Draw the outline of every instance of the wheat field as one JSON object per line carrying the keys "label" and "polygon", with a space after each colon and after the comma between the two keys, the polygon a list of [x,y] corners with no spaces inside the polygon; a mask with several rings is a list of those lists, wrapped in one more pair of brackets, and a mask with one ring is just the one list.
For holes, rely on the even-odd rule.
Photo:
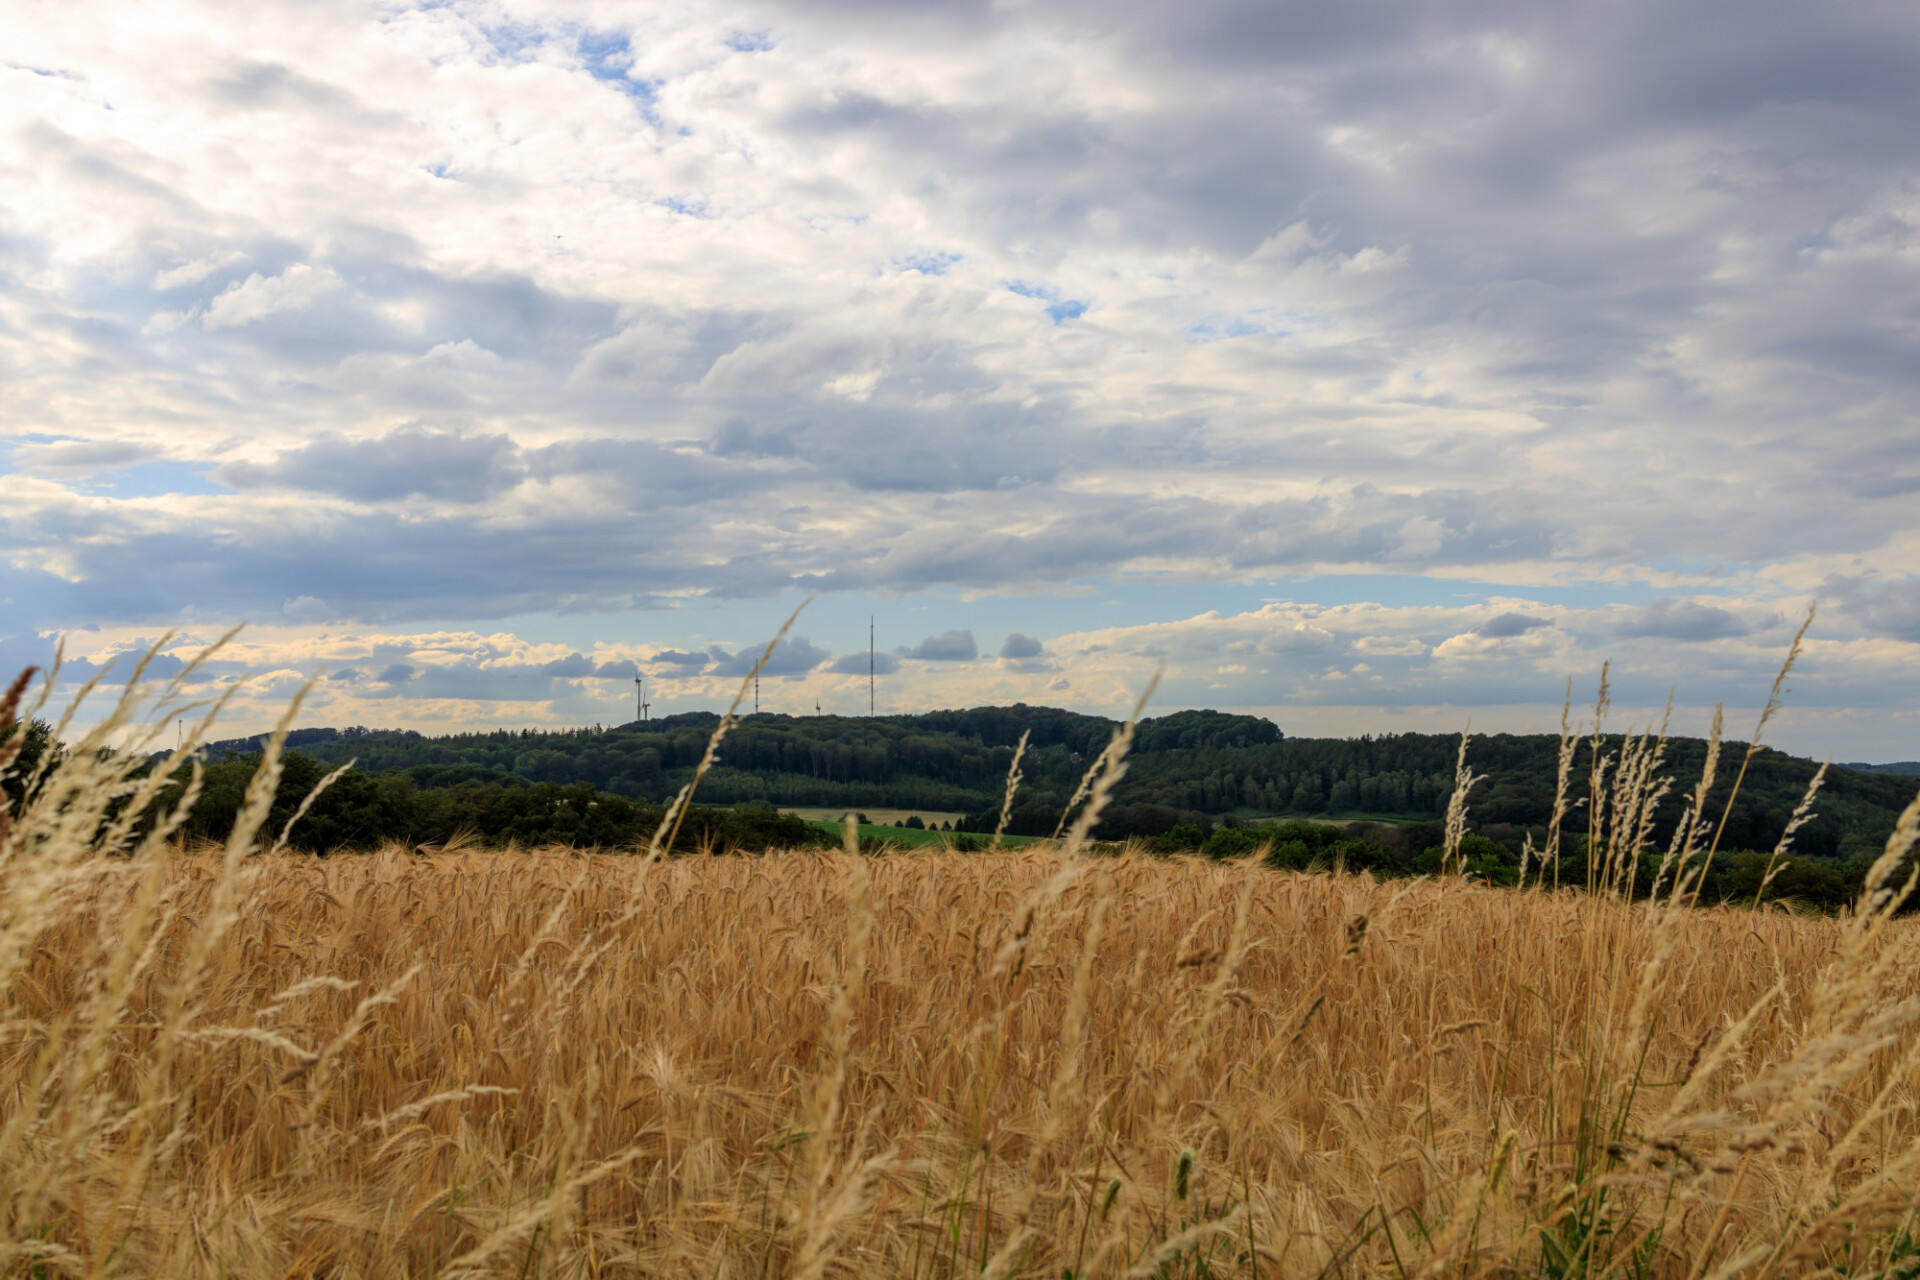
{"label": "wheat field", "polygon": [[[91,866],[10,977],[1,1088],[11,1263],[15,1274],[202,1276],[649,1275],[1208,1275],[1633,1273],[1871,1271],[1900,1240],[1914,1190],[1916,1039],[1909,1021],[1914,927],[1895,921],[1870,945],[1890,970],[1884,1006],[1834,1007],[1852,922],[1720,909],[1687,916],[1641,1046],[1629,1039],[1635,997],[1663,936],[1643,908],[1429,881],[1410,884],[1129,857],[1065,862],[1047,849],[1000,855],[781,855],[652,861],[551,850],[423,856],[392,850],[367,857],[256,859],[226,887],[218,854]],[[226,912],[231,921],[197,958],[194,930]],[[121,981],[140,915],[158,922]]]}
{"label": "wheat field", "polygon": [[[187,672],[147,701],[133,679],[110,713],[32,770],[21,810],[0,824],[0,1274],[41,1277],[1082,1277],[1918,1275],[1920,1185],[1920,925],[1904,916],[1920,800],[1906,810],[1855,911],[1838,919],[1693,904],[1717,748],[1665,853],[1647,847],[1664,738],[1631,738],[1611,766],[1615,789],[1584,815],[1602,874],[1586,891],[1488,888],[1457,874],[1401,882],[1095,849],[1085,838],[1125,765],[1131,720],[1088,774],[1081,813],[1062,839],[1005,851],[659,856],[691,785],[645,851],[407,849],[307,858],[266,830],[291,704],[225,846],[188,847],[177,837],[198,781],[165,813],[154,802],[220,713],[217,700],[161,770],[143,763],[180,705]],[[15,749],[25,677],[0,702],[0,777]],[[1471,779],[1464,741],[1449,841],[1464,830]],[[1658,863],[1652,900],[1615,891]]]}

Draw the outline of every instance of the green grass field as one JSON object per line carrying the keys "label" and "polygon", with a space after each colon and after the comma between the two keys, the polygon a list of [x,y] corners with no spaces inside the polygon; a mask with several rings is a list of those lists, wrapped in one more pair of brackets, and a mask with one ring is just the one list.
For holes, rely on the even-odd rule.
{"label": "green grass field", "polygon": [[1253,824],[1268,823],[1302,822],[1343,827],[1356,822],[1398,826],[1434,821],[1444,815],[1349,811],[1326,813],[1271,812],[1242,807],[1234,810],[1234,815],[1242,821]]}
{"label": "green grass field", "polygon": [[[897,827],[877,824],[860,824],[858,830],[861,841],[873,840],[909,848],[938,847],[964,834]],[[837,836],[842,832],[840,822],[810,819],[809,825]],[[1032,842],[1036,837],[1007,835],[1002,838],[1004,844],[1009,847]],[[972,838],[984,846],[992,841],[991,835],[973,834]]]}

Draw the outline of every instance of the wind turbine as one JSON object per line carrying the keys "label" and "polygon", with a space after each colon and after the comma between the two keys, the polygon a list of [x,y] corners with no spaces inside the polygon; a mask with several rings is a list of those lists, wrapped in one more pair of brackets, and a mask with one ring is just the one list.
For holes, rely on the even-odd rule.
{"label": "wind turbine", "polygon": [[643,721],[648,720],[649,703],[645,700],[644,691],[644,675],[635,675],[637,712],[638,718]]}

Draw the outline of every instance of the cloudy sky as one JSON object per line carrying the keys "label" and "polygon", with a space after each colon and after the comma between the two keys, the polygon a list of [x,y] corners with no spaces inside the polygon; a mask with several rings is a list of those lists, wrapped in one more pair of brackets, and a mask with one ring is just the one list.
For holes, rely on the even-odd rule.
{"label": "cloudy sky", "polygon": [[1920,11],[1908,3],[1276,3],[962,2],[41,4],[15,0],[0,21],[0,660],[41,661],[64,632],[75,676],[177,629],[179,651],[247,619],[219,680],[244,680],[235,726],[255,728],[299,679],[322,677],[310,721],[437,728],[625,721],[642,670],[660,711],[714,706],[791,608],[814,596],[762,692],[770,710],[865,710],[868,618],[876,618],[883,710],[1029,699],[1111,713],[1164,661],[1162,705],[1261,710],[1295,733],[1549,726],[1568,676],[1583,695],[1610,656],[1625,704],[1656,705],[1674,685],[1690,732],[1715,700],[1756,707],[1809,600],[1822,606],[1780,742],[1842,759],[1920,758]]}

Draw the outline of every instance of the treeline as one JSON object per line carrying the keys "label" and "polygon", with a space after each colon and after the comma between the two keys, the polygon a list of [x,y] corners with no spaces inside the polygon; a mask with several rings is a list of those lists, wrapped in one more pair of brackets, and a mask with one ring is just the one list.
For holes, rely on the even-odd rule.
{"label": "treeline", "polygon": [[[1031,732],[1013,831],[1049,835],[1083,773],[1117,728],[1114,720],[1022,704],[876,718],[752,716],[734,729],[699,794],[705,803],[932,810],[965,813],[971,830],[990,830],[998,817],[1007,770],[1022,731]],[[1400,734],[1341,739],[1289,738],[1264,718],[1191,710],[1144,721],[1100,837],[1157,836],[1185,823],[1226,824],[1290,817],[1417,823],[1443,815],[1454,784],[1457,735]],[[583,783],[627,800],[659,803],[690,779],[718,717],[691,713],[643,723],[555,732],[504,731],[439,736],[358,728],[296,730],[288,745],[328,766],[356,758],[363,773],[406,776],[419,788]],[[1470,795],[1475,828],[1498,839],[1544,831],[1554,803],[1558,740],[1548,735],[1492,735],[1472,740],[1469,765],[1487,778]],[[1795,845],[1804,855],[1835,862],[1870,855],[1883,844],[1913,785],[1909,778],[1838,767],[1830,772],[1814,821],[1799,833]],[[1766,750],[1756,755],[1723,835],[1723,848],[1772,848],[1815,770],[1813,762]],[[1669,743],[1669,771],[1680,792],[1697,775],[1706,745],[1696,738]],[[1582,744],[1568,800],[1585,803],[1590,747]],[[1677,793],[1658,810],[1655,839],[1663,840],[1680,813]],[[257,740],[219,744],[216,753],[258,750]],[[1723,803],[1735,769],[1724,768],[1713,804]],[[1618,736],[1603,741],[1602,751],[1619,752]],[[1728,743],[1729,758],[1737,758],[1745,744]]]}
{"label": "treeline", "polygon": [[[1569,837],[1557,866],[1535,858],[1524,866],[1520,844],[1480,834],[1466,834],[1450,863],[1445,858],[1443,823],[1339,825],[1297,822],[1209,828],[1200,824],[1181,824],[1142,843],[1161,854],[1198,853],[1217,859],[1242,857],[1265,848],[1267,866],[1291,870],[1336,869],[1367,872],[1381,878],[1439,874],[1460,867],[1467,875],[1486,883],[1518,887],[1541,883],[1580,888],[1601,877],[1601,868],[1589,866],[1584,836]],[[1872,857],[1859,857],[1841,862],[1791,855],[1775,860],[1771,852],[1733,850],[1714,853],[1700,879],[1696,901],[1704,904],[1788,901],[1827,913],[1858,901]],[[1643,899],[1653,892],[1660,859],[1650,855],[1637,866],[1632,892]],[[1908,901],[1905,911],[1920,909],[1920,902]]]}
{"label": "treeline", "polygon": [[[1113,722],[1049,708],[1012,707],[905,717],[872,718],[753,716],[735,728],[722,747],[721,765],[702,782],[703,792],[727,803],[763,798],[779,803],[967,810],[999,795],[1021,731],[1033,729],[1024,769],[1030,788],[1064,801],[1079,778],[1081,758],[1105,748]],[[427,737],[414,732],[357,728],[296,730],[286,745],[331,765],[355,758],[361,770],[373,773],[403,772],[425,787],[478,781],[581,782],[630,798],[656,799],[675,793],[691,776],[719,719],[713,714],[693,713],[611,728],[596,727],[553,732],[500,731]],[[258,738],[213,744],[212,755],[259,750]],[[1232,717],[1262,726],[1277,735],[1268,722]]]}
{"label": "treeline", "polygon": [[[334,780],[288,830],[299,806],[329,770],[319,761],[298,751],[286,753],[273,807],[261,832],[269,844],[286,832],[289,848],[315,852],[371,849],[391,842],[440,847],[469,841],[493,846],[562,844],[582,848],[630,849],[648,846],[662,822],[665,806],[601,792],[588,783],[489,782],[422,788],[404,774],[369,775],[352,769]],[[689,808],[672,847],[674,852],[757,850],[803,847],[823,842],[819,832],[799,818],[762,805],[727,809],[698,805]],[[182,833],[191,840],[224,841],[232,831],[261,756],[231,753],[205,767],[202,788]],[[160,807],[171,808],[181,799],[188,775],[184,768],[163,794]]]}
{"label": "treeline", "polygon": [[[404,764],[413,750],[444,751],[446,738],[303,730],[289,753],[263,835],[269,843],[284,832],[292,849],[319,852],[373,848],[392,842],[428,848],[464,844],[644,848],[662,822],[664,804],[601,790],[586,780],[536,780],[471,759]],[[1701,887],[1703,902],[1785,899],[1832,911],[1854,901],[1912,778],[1836,769],[1819,798],[1826,815],[1803,828],[1763,892],[1772,847],[1815,766],[1772,751],[1756,754]],[[1110,808],[1092,834],[1111,849],[1128,840],[1152,852],[1234,859],[1264,848],[1268,864],[1282,868],[1340,867],[1388,878],[1441,872],[1443,825],[1435,817],[1345,822],[1261,818],[1239,808],[1215,814],[1131,797]],[[1360,762],[1420,760],[1419,751],[1458,741],[1406,735],[1385,739],[1285,742],[1241,718],[1190,713],[1143,725],[1133,765],[1148,774],[1135,793],[1204,796],[1249,759],[1275,758],[1275,749],[1323,754],[1322,768],[1359,771]],[[1493,884],[1522,884],[1523,848],[1546,845],[1540,754],[1555,747],[1554,739],[1496,736],[1474,743],[1473,766],[1492,775],[1473,792],[1474,821],[1457,854],[1467,874]],[[675,853],[796,848],[838,842],[837,835],[762,803],[691,807],[672,849]],[[201,792],[183,831],[190,839],[220,841],[230,834],[261,757],[250,740],[217,744],[204,766]],[[1525,880],[1579,887],[1589,882],[1587,829],[1578,807],[1562,834],[1558,865],[1528,864]],[[1105,740],[1091,727],[1060,713],[1036,757],[1057,749],[1078,769]],[[13,812],[23,803],[23,781],[55,746],[44,722],[28,725],[18,766],[0,781]],[[1024,791],[1008,828],[1015,835],[1050,835],[1066,815],[1057,803]],[[373,746],[374,771],[350,769],[321,791],[295,824],[293,815],[333,765],[323,757],[344,745]],[[565,753],[545,743],[619,738],[619,731],[562,735],[470,735],[491,749],[504,745]],[[752,773],[734,752],[734,763],[703,781],[701,799],[711,801],[714,780],[767,784],[784,776]],[[1679,739],[1668,746],[1672,772],[1683,779],[1698,770],[1704,743]],[[990,833],[1000,817],[997,806],[980,810],[954,824],[958,832]],[[1181,763],[1220,764],[1220,781],[1180,776]],[[182,766],[155,810],[178,802],[190,772]],[[1633,888],[1650,893],[1656,859],[1649,854]],[[955,835],[955,848],[974,851],[987,845],[979,835]],[[684,732],[668,732],[651,747],[678,750]],[[1709,814],[1725,806],[1722,795],[1709,801]]]}

